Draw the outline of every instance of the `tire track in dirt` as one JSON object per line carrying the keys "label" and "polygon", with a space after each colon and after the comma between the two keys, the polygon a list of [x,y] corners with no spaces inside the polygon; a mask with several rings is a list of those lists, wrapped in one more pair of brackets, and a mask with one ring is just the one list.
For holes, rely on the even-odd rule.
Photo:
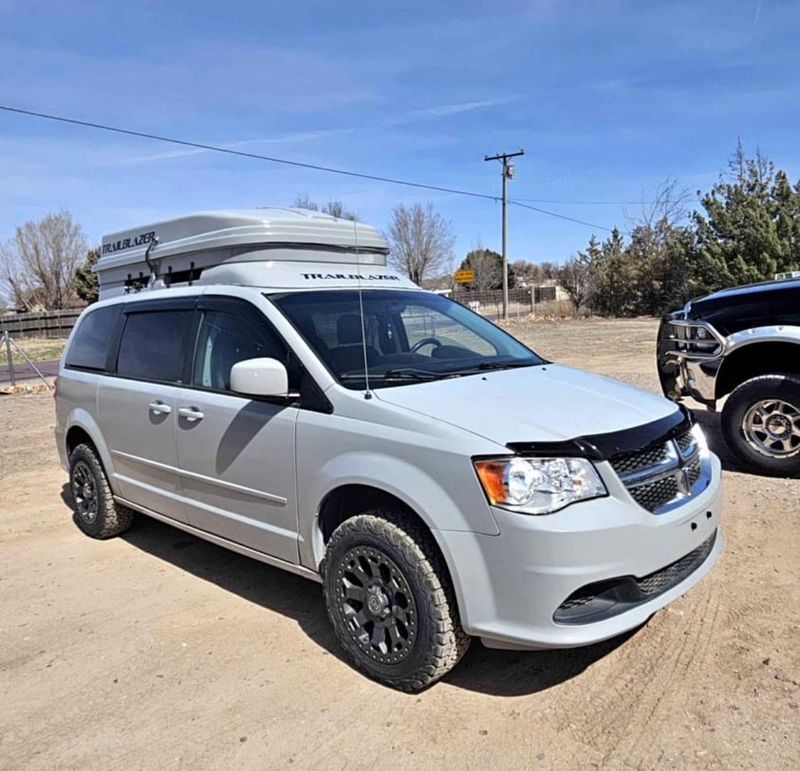
{"label": "tire track in dirt", "polygon": [[686,713],[684,708],[687,694],[681,685],[691,678],[691,670],[701,671],[710,651],[711,643],[715,638],[716,622],[719,615],[719,602],[716,593],[706,588],[706,597],[697,603],[697,610],[692,616],[694,623],[690,626],[688,621],[683,626],[684,643],[676,656],[663,684],[646,717],[641,723],[630,747],[623,750],[629,762],[638,768],[652,768],[657,764],[657,758],[653,757],[654,747],[653,738],[654,726],[665,725],[659,713],[668,708],[672,715]]}
{"label": "tire track in dirt", "polygon": [[599,755],[601,765],[647,768],[656,765],[659,743],[653,739],[659,731],[659,717],[664,710],[682,714],[686,694],[678,686],[689,677],[692,670],[700,668],[709,656],[721,611],[717,593],[702,585],[695,588],[691,601],[680,603],[681,607],[662,612],[621,648],[594,666],[607,669],[602,678],[593,677],[593,686],[587,689],[577,682],[566,704],[557,714],[558,728]]}

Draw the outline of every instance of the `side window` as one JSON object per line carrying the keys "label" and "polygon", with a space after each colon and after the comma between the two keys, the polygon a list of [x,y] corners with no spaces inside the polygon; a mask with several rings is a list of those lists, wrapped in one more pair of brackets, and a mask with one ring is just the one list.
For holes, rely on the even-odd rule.
{"label": "side window", "polygon": [[[235,363],[252,358],[273,358],[289,365],[287,347],[264,319],[260,319],[256,314],[238,314],[207,309],[203,314],[198,336],[194,362],[193,385],[208,389],[225,391],[230,390],[230,370]],[[290,386],[292,379],[290,370]]]}
{"label": "side window", "polygon": [[105,371],[107,357],[113,332],[121,309],[121,305],[113,305],[89,311],[80,322],[66,355],[65,363],[66,367],[101,371]]}
{"label": "side window", "polygon": [[124,377],[176,383],[181,382],[188,335],[192,320],[192,310],[149,311],[130,313],[124,327],[117,360],[117,374]]}
{"label": "side window", "polygon": [[[425,355],[434,355],[438,346],[456,347],[483,356],[495,356],[498,352],[493,345],[462,324],[437,310],[429,307],[413,305],[409,303],[402,312],[401,317],[410,348],[420,344],[420,352]],[[421,343],[426,340],[436,340],[440,346],[433,344],[422,347]]]}

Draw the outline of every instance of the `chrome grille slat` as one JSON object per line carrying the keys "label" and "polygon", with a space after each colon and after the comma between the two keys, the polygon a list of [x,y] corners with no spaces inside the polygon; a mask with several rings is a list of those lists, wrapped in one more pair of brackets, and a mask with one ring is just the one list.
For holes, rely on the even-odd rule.
{"label": "chrome grille slat", "polygon": [[653,513],[660,513],[671,508],[695,492],[694,488],[701,478],[703,470],[699,444],[690,430],[677,437],[639,451],[612,458],[610,462],[630,494],[639,505]]}

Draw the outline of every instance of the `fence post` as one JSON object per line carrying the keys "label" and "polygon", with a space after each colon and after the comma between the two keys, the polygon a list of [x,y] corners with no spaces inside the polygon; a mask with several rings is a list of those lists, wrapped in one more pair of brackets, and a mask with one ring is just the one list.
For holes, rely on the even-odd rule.
{"label": "fence post", "polygon": [[8,331],[3,332],[3,340],[4,340],[10,379],[10,384],[13,388],[16,385],[15,380],[15,374],[13,364],[10,337]]}

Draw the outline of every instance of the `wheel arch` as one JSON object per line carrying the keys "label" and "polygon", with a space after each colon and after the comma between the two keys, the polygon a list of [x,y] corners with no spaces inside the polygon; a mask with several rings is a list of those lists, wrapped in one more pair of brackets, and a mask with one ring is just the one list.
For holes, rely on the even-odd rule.
{"label": "wheel arch", "polygon": [[382,508],[391,508],[401,511],[407,517],[412,519],[431,536],[431,541],[438,554],[447,573],[445,577],[453,588],[457,607],[461,611],[464,607],[461,583],[457,578],[452,560],[452,556],[442,542],[440,534],[415,507],[393,493],[377,485],[362,482],[352,483],[342,484],[329,491],[322,500],[317,514],[314,536],[314,551],[317,565],[321,564],[329,540],[335,529],[343,522],[357,515]]}
{"label": "wheel arch", "polygon": [[114,485],[113,473],[113,464],[110,452],[95,421],[86,410],[78,409],[71,416],[64,437],[67,456],[67,462],[72,451],[80,443],[88,442],[93,447],[97,454],[113,489]]}
{"label": "wheel arch", "polygon": [[800,375],[800,339],[796,340],[788,340],[754,341],[740,345],[724,358],[717,375],[715,390],[716,400],[726,396],[745,381],[758,376],[788,372]]}

